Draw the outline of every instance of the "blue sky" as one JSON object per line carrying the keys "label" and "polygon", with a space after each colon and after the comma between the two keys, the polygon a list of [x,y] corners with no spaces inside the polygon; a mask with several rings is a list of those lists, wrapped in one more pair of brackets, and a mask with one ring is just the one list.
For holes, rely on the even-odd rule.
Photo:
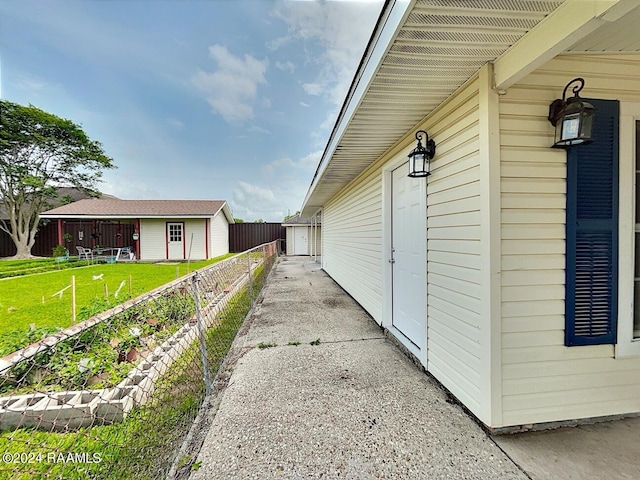
{"label": "blue sky", "polygon": [[0,96],[6,100],[37,107],[80,124],[91,138],[100,142],[119,168],[105,173],[102,191],[126,199],[227,199],[235,216],[247,220],[277,221],[299,209],[382,6],[382,0],[358,1],[177,0],[43,1],[0,1]]}

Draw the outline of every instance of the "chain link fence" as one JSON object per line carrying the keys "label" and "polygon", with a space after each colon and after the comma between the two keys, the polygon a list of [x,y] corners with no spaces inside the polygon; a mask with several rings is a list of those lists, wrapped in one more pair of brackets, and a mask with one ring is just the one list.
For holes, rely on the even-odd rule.
{"label": "chain link fence", "polygon": [[211,391],[218,371],[237,332],[254,303],[277,256],[277,245],[274,241],[192,273],[160,288],[122,304],[0,359],[0,479],[58,478],[63,479],[146,479],[165,478],[170,471],[181,468],[180,447],[191,427],[205,398]]}

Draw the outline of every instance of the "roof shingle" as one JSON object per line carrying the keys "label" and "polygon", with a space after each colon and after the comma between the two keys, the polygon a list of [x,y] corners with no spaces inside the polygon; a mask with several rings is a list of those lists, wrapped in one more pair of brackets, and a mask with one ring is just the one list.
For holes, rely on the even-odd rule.
{"label": "roof shingle", "polygon": [[82,216],[114,216],[135,217],[198,216],[202,217],[215,215],[227,202],[220,200],[127,200],[108,198],[84,199],[43,212],[42,216],[47,217]]}

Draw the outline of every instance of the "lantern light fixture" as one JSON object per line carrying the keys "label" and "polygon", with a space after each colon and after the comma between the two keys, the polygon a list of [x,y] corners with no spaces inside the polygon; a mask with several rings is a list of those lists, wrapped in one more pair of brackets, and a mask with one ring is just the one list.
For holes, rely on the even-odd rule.
{"label": "lantern light fixture", "polygon": [[[422,129],[416,132],[415,137],[418,142],[416,148],[408,155],[409,159],[409,177],[426,177],[430,175],[430,160],[434,157],[436,148],[434,140],[429,138],[428,133]],[[422,139],[424,135],[425,141],[425,146],[422,145]]]}
{"label": "lantern light fixture", "polygon": [[[550,105],[548,119],[555,128],[554,142],[553,147],[568,147],[576,145],[591,143],[592,130],[595,113],[595,109],[593,105],[583,100],[579,95],[584,86],[584,79],[579,77],[570,81],[563,90],[562,99],[556,99]],[[572,91],[574,96],[567,99],[566,94],[569,87],[574,84]]]}

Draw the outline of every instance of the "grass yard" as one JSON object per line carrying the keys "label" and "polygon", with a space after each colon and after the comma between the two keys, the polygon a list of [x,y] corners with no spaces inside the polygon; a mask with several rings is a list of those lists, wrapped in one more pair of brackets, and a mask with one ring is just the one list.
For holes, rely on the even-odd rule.
{"label": "grass yard", "polygon": [[[0,478],[27,480],[34,478],[64,478],[69,480],[92,478],[111,480],[163,478],[169,467],[175,451],[180,445],[199,409],[204,395],[204,388],[200,344],[195,342],[165,374],[154,390],[153,400],[143,407],[135,409],[120,423],[81,429],[77,432],[51,433],[28,429],[0,432],[0,450],[15,456],[22,454],[46,459],[61,452],[79,452],[99,461],[81,463],[39,461],[18,463],[0,462]],[[251,305],[248,288],[244,287],[218,316],[220,322],[217,328],[210,329],[206,335],[207,353],[211,375],[215,375],[223,361],[240,326]],[[183,457],[180,463],[187,474],[191,469],[195,459]],[[263,279],[257,278],[256,292],[262,287]],[[255,274],[258,278],[262,271],[261,267]]]}
{"label": "grass yard", "polygon": [[[72,323],[71,308],[71,278],[75,275],[77,322],[128,298],[134,297],[167,283],[187,273],[187,264],[114,263],[116,264],[97,264],[76,268],[51,271],[43,273],[0,279],[0,335],[16,332],[26,332],[33,326],[37,328],[46,327],[69,327]],[[226,255],[215,259],[189,263],[190,272],[226,258],[232,255]],[[0,262],[4,270],[10,269],[12,261]],[[108,296],[109,302],[95,301]]]}

